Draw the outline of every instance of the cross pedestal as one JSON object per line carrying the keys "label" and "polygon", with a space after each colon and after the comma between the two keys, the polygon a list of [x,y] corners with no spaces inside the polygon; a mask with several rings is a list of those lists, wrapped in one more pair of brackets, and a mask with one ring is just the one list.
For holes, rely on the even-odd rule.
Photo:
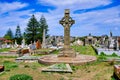
{"label": "cross pedestal", "polygon": [[75,57],[76,56],[75,51],[71,48],[70,47],[70,27],[75,23],[74,19],[73,21],[69,14],[69,12],[70,14],[69,9],[65,9],[65,13],[64,17],[60,20],[60,24],[64,27],[64,48],[61,50],[59,55],[57,56],[60,57]]}

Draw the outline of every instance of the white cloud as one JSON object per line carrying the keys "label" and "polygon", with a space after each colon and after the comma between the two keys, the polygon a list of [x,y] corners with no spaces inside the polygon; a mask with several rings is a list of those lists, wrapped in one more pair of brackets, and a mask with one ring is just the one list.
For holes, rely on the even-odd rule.
{"label": "white cloud", "polygon": [[20,9],[27,6],[29,4],[18,2],[6,3],[7,2],[3,3],[0,3],[0,14],[3,13],[15,10]]}
{"label": "white cloud", "polygon": [[[72,26],[71,31],[71,35],[76,36],[84,36],[89,34],[89,33],[102,35],[108,33],[110,33],[106,31],[110,31],[111,27],[114,27],[116,26],[119,31],[120,29],[118,26],[120,25],[120,17],[119,19],[120,9],[119,11],[120,6],[115,7],[101,10],[95,11],[79,14],[75,14],[73,13],[75,10],[82,9],[92,8],[97,7],[103,5],[107,5],[111,3],[111,0],[63,0],[65,1],[59,0],[40,0],[38,1],[42,4],[39,5],[45,5],[54,6],[57,8],[53,10],[50,10],[49,8],[48,12],[34,12],[35,15],[38,21],[39,21],[40,18],[42,14],[44,15],[47,20],[47,22],[49,26],[49,34],[54,35],[63,35],[63,29],[62,25],[59,24],[59,20],[64,16],[64,9],[69,8],[71,13],[70,12],[71,17],[75,20],[75,24]],[[9,27],[11,25],[11,28],[13,26],[15,31],[17,24],[20,24],[22,31],[24,30],[27,25],[27,23],[29,19],[33,13],[34,9],[33,10],[29,9],[31,10],[17,11],[13,11],[20,8],[26,7],[28,5],[25,3],[23,3],[17,2],[22,5],[22,4],[24,5],[18,8],[12,8],[12,7],[9,9],[3,10],[3,12],[9,11],[9,15],[1,19],[0,17],[0,22],[2,22],[2,24],[0,24],[0,27],[5,26]],[[30,16],[27,18],[23,18],[20,16],[24,16],[25,15]],[[12,26],[11,24],[9,25],[7,25],[7,23],[11,23],[12,21]]]}
{"label": "white cloud", "polygon": [[70,11],[72,11],[80,9],[84,9],[93,8],[95,7],[107,5],[111,3],[111,1],[109,0],[63,0],[65,1],[61,0],[38,0],[39,3],[43,5],[50,6],[54,6],[58,9],[55,11],[59,12],[57,11],[64,11],[62,10],[67,8],[68,10],[68,8],[72,10]]}
{"label": "white cloud", "polygon": [[[4,36],[4,35],[9,28],[11,28],[13,32],[14,33],[16,29],[16,27],[19,23],[21,27],[21,29],[22,33],[23,32],[25,27],[26,27],[26,26],[28,19],[23,18],[20,16],[31,16],[33,10],[31,10],[17,11],[17,10],[21,9],[27,6],[29,4],[18,2],[14,2],[12,3],[0,3],[0,23],[1,21],[0,27],[0,29],[1,27],[0,32],[2,32],[0,35],[0,36]],[[7,17],[6,14],[3,13],[6,13],[7,11]]]}

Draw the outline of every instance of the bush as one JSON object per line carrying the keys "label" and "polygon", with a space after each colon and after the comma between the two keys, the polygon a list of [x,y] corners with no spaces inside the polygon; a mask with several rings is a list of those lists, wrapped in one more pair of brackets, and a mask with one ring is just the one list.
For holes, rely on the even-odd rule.
{"label": "bush", "polygon": [[100,56],[106,56],[106,55],[103,51],[102,53],[101,51]]}
{"label": "bush", "polygon": [[15,75],[10,77],[9,80],[32,80],[34,79],[30,76],[25,74],[17,74]]}
{"label": "bush", "polygon": [[118,55],[115,53],[112,54],[113,57],[117,57]]}

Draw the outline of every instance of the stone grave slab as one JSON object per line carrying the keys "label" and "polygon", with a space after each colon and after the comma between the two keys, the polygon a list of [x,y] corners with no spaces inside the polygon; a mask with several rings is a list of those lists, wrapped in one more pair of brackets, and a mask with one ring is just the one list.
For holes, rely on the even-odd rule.
{"label": "stone grave slab", "polygon": [[17,62],[34,62],[39,60],[37,59],[41,57],[31,56],[21,56],[23,57],[19,57],[15,59]]}
{"label": "stone grave slab", "polygon": [[50,66],[46,68],[44,68],[43,67],[42,72],[59,72],[68,73],[72,73],[73,72],[69,64],[61,63],[59,64],[55,64]]}

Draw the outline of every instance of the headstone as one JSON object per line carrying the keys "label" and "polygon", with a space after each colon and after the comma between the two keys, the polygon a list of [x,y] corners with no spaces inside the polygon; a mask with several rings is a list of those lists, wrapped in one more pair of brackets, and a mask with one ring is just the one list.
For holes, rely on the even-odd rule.
{"label": "headstone", "polygon": [[19,46],[18,45],[16,41],[16,39],[14,45],[15,43],[15,47]]}
{"label": "headstone", "polygon": [[43,35],[43,39],[42,44],[42,48],[46,48],[46,40],[45,36],[46,38],[45,34],[45,30],[44,28]]}
{"label": "headstone", "polygon": [[73,43],[76,45],[83,45],[83,41],[82,41],[79,39]]}
{"label": "headstone", "polygon": [[64,48],[63,49],[58,56],[59,57],[75,57],[76,55],[74,51],[74,49],[73,51],[71,47],[70,49],[70,27],[76,22],[73,20],[72,19],[69,14],[70,14],[70,13],[69,9],[65,9],[65,14],[63,18],[62,19],[61,21],[60,19],[60,23],[64,28]]}
{"label": "headstone", "polygon": [[119,47],[118,38],[117,36],[116,45],[118,51],[119,49]]}
{"label": "headstone", "polygon": [[0,50],[2,47],[2,42],[0,42]]}
{"label": "headstone", "polygon": [[109,38],[109,45],[108,43],[109,49],[112,49],[113,50],[115,46],[115,39],[111,38],[113,37],[111,35]]}
{"label": "headstone", "polygon": [[25,46],[25,39],[23,39],[21,45],[22,48],[26,47]]}
{"label": "headstone", "polygon": [[0,72],[3,72],[4,70],[4,66],[2,65],[0,65]]}
{"label": "headstone", "polygon": [[36,49],[40,49],[41,48],[41,44],[39,39],[36,43]]}
{"label": "headstone", "polygon": [[31,43],[29,47],[29,50],[31,55],[35,53],[36,46],[31,40]]}

